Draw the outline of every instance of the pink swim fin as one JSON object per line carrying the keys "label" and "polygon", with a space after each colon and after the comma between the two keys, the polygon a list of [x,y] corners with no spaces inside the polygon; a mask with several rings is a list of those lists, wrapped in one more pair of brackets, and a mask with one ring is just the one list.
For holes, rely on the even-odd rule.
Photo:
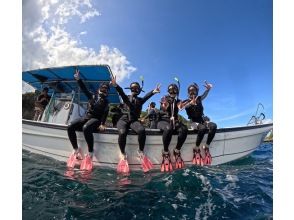
{"label": "pink swim fin", "polygon": [[211,165],[212,159],[211,155],[208,148],[205,149],[205,153],[204,164],[207,165]]}
{"label": "pink swim fin", "polygon": [[174,149],[173,154],[174,152],[175,162],[175,167],[176,169],[180,169],[184,167],[184,162],[181,156],[181,152],[180,151],[176,152]]}
{"label": "pink swim fin", "polygon": [[117,166],[117,172],[120,173],[129,173],[130,170],[129,169],[128,161],[125,159],[121,159]]}
{"label": "pink swim fin", "polygon": [[71,168],[75,168],[74,167],[77,161],[76,156],[76,154],[74,153],[72,153],[67,161],[67,167]]}
{"label": "pink swim fin", "polygon": [[91,171],[93,168],[93,164],[92,159],[90,155],[86,155],[86,156],[81,163],[80,168],[80,170],[84,170]]}
{"label": "pink swim fin", "polygon": [[146,172],[153,168],[153,165],[149,158],[145,155],[144,154],[142,161],[141,160],[142,164],[142,168],[144,172]]}
{"label": "pink swim fin", "polygon": [[193,149],[193,160],[192,162],[193,164],[203,166],[204,164],[204,162],[200,152],[200,150],[197,150]]}
{"label": "pink swim fin", "polygon": [[163,152],[162,157],[161,172],[165,172],[172,171],[173,169],[170,157],[170,154],[168,153],[164,153]]}

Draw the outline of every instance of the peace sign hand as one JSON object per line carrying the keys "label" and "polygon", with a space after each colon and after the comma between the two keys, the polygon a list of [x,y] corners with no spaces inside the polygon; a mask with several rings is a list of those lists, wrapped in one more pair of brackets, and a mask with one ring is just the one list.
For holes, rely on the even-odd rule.
{"label": "peace sign hand", "polygon": [[204,88],[205,86],[207,90],[210,90],[213,86],[213,85],[209,83],[205,80],[204,83],[205,83]]}
{"label": "peace sign hand", "polygon": [[77,69],[76,68],[74,76],[75,80],[79,80],[80,78],[80,71]]}
{"label": "peace sign hand", "polygon": [[159,93],[160,93],[160,89],[161,85],[159,82],[156,86],[156,87],[153,91],[154,94]]}

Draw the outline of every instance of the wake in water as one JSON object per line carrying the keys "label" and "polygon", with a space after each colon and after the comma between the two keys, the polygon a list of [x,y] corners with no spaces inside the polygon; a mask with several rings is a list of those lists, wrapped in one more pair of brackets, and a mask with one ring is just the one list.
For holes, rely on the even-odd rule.
{"label": "wake in water", "polygon": [[223,165],[207,167],[191,167],[170,173],[162,173],[155,171],[149,173],[133,172],[128,176],[118,175],[115,170],[95,168],[92,173],[76,170],[68,171],[64,163],[42,156],[23,151],[23,219],[146,219],[150,218],[155,219],[266,219],[272,218],[273,200],[272,144],[263,144],[253,153],[247,157],[237,161]]}

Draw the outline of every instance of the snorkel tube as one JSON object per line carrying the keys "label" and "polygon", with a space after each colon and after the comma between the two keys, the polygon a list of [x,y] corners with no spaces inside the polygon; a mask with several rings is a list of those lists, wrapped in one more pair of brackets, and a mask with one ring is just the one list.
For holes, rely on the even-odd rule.
{"label": "snorkel tube", "polygon": [[178,87],[177,100],[179,98],[180,88],[180,82],[178,78],[176,77],[175,76],[174,80],[177,81]]}

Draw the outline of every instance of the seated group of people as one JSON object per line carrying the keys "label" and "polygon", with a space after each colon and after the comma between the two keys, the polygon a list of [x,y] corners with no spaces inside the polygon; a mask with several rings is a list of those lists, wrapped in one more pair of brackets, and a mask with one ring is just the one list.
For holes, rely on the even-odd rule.
{"label": "seated group of people", "polygon": [[[130,95],[126,95],[123,90],[116,82],[116,77],[113,77],[110,83],[102,83],[98,89],[96,94],[91,94],[86,87],[80,77],[78,69],[74,76],[81,89],[87,96],[89,101],[87,111],[84,117],[75,120],[70,123],[67,130],[69,138],[74,150],[70,156],[67,163],[67,167],[74,167],[78,159],[82,161],[79,169],[92,170],[93,148],[94,143],[93,134],[98,128],[101,132],[106,128],[105,124],[109,111],[109,103],[107,97],[111,83],[123,100],[123,105],[120,106],[121,114],[116,115],[115,122],[118,132],[118,143],[121,154],[121,159],[118,163],[117,170],[120,173],[129,173],[129,168],[125,150],[128,131],[131,128],[138,136],[139,149],[138,150],[138,157],[141,162],[143,171],[145,172],[151,169],[153,166],[150,160],[144,153],[145,142],[146,138],[145,129],[141,122],[140,117],[144,103],[155,94],[160,92],[160,85],[158,84],[155,89],[149,92],[143,97],[138,97],[142,90],[142,88],[138,82],[131,83],[128,89],[132,90]],[[151,119],[151,128],[157,128],[161,130],[163,145],[161,171],[163,172],[184,167],[184,162],[181,156],[181,149],[187,137],[188,129],[179,119],[179,111],[185,109],[189,118],[192,122],[192,127],[198,130],[198,133],[193,151],[193,158],[191,157],[193,164],[200,165],[211,164],[212,159],[209,150],[209,146],[215,135],[217,127],[215,123],[209,121],[208,117],[204,117],[202,101],[206,98],[213,85],[205,82],[206,91],[201,95],[198,95],[199,88],[197,84],[193,84],[188,87],[188,99],[183,101],[179,99],[179,88],[175,83],[168,86],[168,93],[160,99],[160,110],[155,111],[155,102],[150,106],[159,117]],[[88,148],[88,153],[84,158],[81,152],[81,148],[78,148],[76,131],[80,129],[83,131]],[[169,147],[174,130],[178,135],[177,143],[175,147],[172,151],[175,161],[175,165],[172,164]],[[204,146],[200,146],[203,138],[208,129],[208,137]],[[204,147],[205,156],[201,156],[200,147]]]}

